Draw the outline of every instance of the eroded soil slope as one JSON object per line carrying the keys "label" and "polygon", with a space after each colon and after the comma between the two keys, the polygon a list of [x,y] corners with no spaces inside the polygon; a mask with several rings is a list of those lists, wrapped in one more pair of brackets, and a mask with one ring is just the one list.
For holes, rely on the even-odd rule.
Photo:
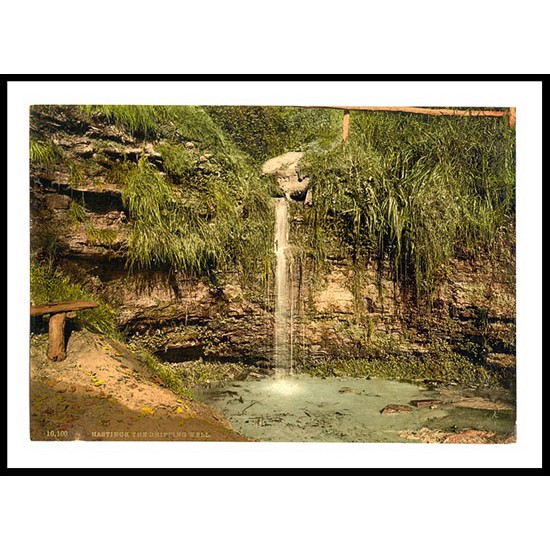
{"label": "eroded soil slope", "polygon": [[133,440],[237,441],[246,441],[245,437],[232,430],[226,418],[206,405],[180,397],[164,386],[126,346],[102,336],[83,331],[71,333],[67,346],[68,358],[61,362],[50,362],[46,355],[47,335],[32,337],[30,360],[30,431],[32,440]]}

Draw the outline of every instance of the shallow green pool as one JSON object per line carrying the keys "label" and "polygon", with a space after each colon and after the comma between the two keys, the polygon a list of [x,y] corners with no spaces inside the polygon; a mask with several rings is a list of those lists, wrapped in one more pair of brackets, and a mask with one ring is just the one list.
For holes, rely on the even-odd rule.
{"label": "shallow green pool", "polygon": [[[453,433],[468,429],[491,431],[498,435],[514,433],[515,413],[512,394],[502,391],[485,392],[459,388],[432,389],[427,386],[388,380],[357,378],[314,378],[304,375],[274,378],[274,377],[225,383],[197,390],[197,398],[223,412],[236,430],[255,441],[301,442],[415,442],[403,436],[405,433],[425,428],[432,430]],[[397,410],[385,409],[389,405],[398,405]],[[428,399],[434,402],[429,406]]]}

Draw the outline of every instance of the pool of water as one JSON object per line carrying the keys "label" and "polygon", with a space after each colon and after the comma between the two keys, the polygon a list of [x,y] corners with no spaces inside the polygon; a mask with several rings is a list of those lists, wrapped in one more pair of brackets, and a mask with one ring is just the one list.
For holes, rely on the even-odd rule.
{"label": "pool of water", "polygon": [[[250,439],[258,441],[303,442],[415,442],[402,436],[404,432],[423,428],[452,432],[470,429],[491,431],[497,434],[513,434],[515,423],[515,413],[512,394],[502,391],[484,392],[458,388],[435,389],[425,385],[378,379],[336,378],[323,379],[300,375],[288,377],[272,377],[234,382],[228,382],[196,390],[197,398],[223,412],[236,430]],[[381,412],[389,405],[398,405],[401,410]],[[426,405],[427,400],[434,400],[432,405]],[[418,407],[418,401],[425,403]]]}

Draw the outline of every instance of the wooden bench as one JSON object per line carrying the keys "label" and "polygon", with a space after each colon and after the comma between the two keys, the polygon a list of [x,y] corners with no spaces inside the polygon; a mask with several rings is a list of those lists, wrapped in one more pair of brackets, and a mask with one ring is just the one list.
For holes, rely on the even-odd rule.
{"label": "wooden bench", "polygon": [[48,345],[48,358],[52,361],[62,361],[66,358],[65,339],[64,331],[66,318],[76,318],[76,312],[82,310],[97,307],[99,304],[95,302],[81,301],[70,301],[68,302],[61,302],[50,304],[30,307],[30,316],[37,316],[50,314],[49,324]]}

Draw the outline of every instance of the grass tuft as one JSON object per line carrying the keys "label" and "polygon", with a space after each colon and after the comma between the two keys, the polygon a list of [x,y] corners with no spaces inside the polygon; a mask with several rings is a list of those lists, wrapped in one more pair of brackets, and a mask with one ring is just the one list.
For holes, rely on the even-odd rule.
{"label": "grass tuft", "polygon": [[161,379],[164,384],[176,394],[189,399],[194,399],[193,393],[191,389],[183,380],[178,370],[167,364],[161,362],[151,353],[143,349],[133,349],[139,358],[143,361],[150,371]]}
{"label": "grass tuft", "polygon": [[175,185],[166,180],[146,159],[142,158],[135,169],[129,173],[123,192],[123,201],[134,223],[129,243],[129,267],[145,268],[165,266],[190,274],[214,276],[218,272],[237,270],[246,278],[254,279],[258,272],[264,272],[269,261],[271,252],[270,239],[272,228],[265,220],[269,218],[272,206],[266,189],[260,187],[259,179],[229,172],[223,178],[213,174]]}
{"label": "grass tuft", "polygon": [[89,225],[85,225],[85,231],[89,244],[93,245],[112,246],[116,241],[118,236],[118,232],[112,229],[106,228],[99,228]]}
{"label": "grass tuft", "polygon": [[29,144],[29,151],[31,163],[37,164],[45,168],[50,169],[63,160],[63,152],[61,148],[50,140],[38,140],[31,138]]}

